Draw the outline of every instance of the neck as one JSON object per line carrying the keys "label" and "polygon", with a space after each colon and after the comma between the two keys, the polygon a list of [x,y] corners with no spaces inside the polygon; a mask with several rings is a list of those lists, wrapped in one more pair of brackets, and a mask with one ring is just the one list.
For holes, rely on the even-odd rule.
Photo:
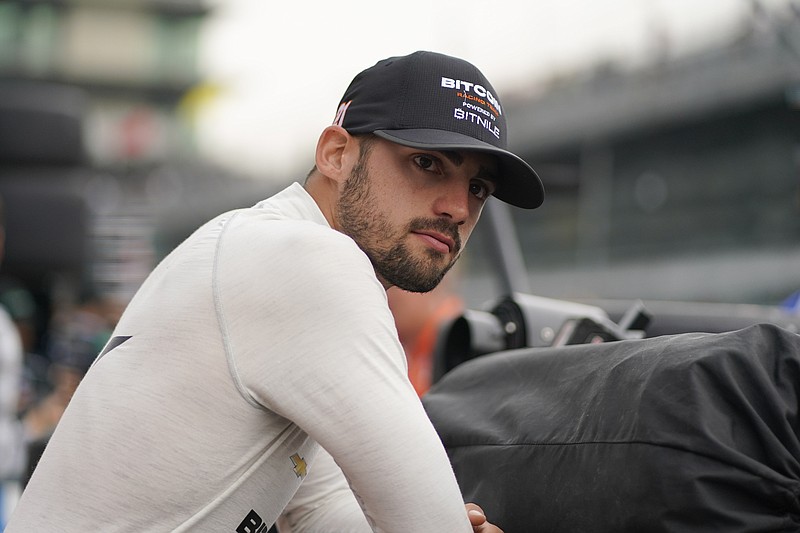
{"label": "neck", "polygon": [[[337,182],[326,177],[316,170],[305,182],[304,187],[309,194],[314,200],[322,212],[331,228],[341,232],[336,216],[336,206],[339,192]],[[376,276],[379,281],[386,290],[394,286],[376,271]]]}
{"label": "neck", "polygon": [[339,230],[335,215],[338,195],[338,190],[337,183],[333,180],[329,179],[315,171],[306,181],[303,186],[316,203],[330,226],[334,229]]}

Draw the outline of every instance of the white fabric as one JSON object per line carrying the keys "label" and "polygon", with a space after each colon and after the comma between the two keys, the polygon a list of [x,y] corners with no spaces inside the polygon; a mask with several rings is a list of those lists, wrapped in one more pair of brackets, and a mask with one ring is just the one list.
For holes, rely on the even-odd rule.
{"label": "white fabric", "polygon": [[0,306],[0,482],[19,479],[24,469],[26,456],[23,430],[17,414],[20,386],[22,379],[23,351],[19,333],[11,318],[5,310]]}
{"label": "white fabric", "polygon": [[[443,448],[406,376],[405,361],[383,290],[366,257],[349,237],[331,229],[314,201],[300,185],[296,184],[251,208],[226,213],[204,225],[161,262],[134,297],[108,345],[130,336],[97,360],[76,392],[16,510],[6,533],[32,531],[235,531],[246,533],[267,530],[285,508],[281,526],[292,533],[330,531],[370,531],[337,466],[318,447],[323,445],[345,473],[375,531],[471,532],[458,488]],[[302,459],[310,465],[303,489],[292,499],[302,480]]]}

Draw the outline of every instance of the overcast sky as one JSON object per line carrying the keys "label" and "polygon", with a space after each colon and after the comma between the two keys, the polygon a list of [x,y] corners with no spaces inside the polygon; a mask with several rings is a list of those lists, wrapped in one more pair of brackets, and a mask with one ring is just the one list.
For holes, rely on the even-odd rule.
{"label": "overcast sky", "polygon": [[[339,98],[354,75],[382,58],[427,49],[461,57],[479,66],[500,94],[524,92],[535,94],[549,78],[583,69],[600,61],[611,61],[629,69],[645,63],[666,43],[669,55],[681,55],[728,40],[752,14],[752,0],[406,0],[397,3],[374,0],[313,1],[219,0],[202,42],[202,64],[206,78],[222,86],[222,91],[205,106],[199,117],[199,141],[202,151],[212,159],[243,173],[286,181],[301,179],[310,166],[319,132],[332,121]],[[792,0],[760,0],[772,12],[782,12]]]}

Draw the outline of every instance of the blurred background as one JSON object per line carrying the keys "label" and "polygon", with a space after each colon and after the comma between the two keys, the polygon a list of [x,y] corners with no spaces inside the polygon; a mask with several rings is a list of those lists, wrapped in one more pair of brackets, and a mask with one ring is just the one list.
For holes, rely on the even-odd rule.
{"label": "blurred background", "polygon": [[[301,181],[311,166],[318,133],[333,120],[339,97],[355,74],[385,57],[428,49],[463,57],[479,66],[497,89],[508,114],[512,148],[538,170],[549,195],[540,210],[510,210],[532,294],[623,307],[632,299],[693,305],[755,306],[797,313],[800,284],[800,3],[796,0],[676,0],[406,1],[401,4],[358,0],[338,2],[268,2],[254,0],[6,0],[0,3],[0,188],[6,232],[5,255],[0,266],[0,302],[15,321],[24,341],[26,378],[21,405],[30,441],[48,435],[75,386],[75,377],[56,375],[52,368],[71,369],[79,378],[98,351],[120,311],[156,262],[206,219],[233,207],[251,205],[294,181]],[[496,236],[481,222],[459,270],[459,290],[467,307],[477,307],[501,293],[491,245]],[[50,410],[34,409],[58,390]]]}
{"label": "blurred background", "polygon": [[[8,0],[0,4],[0,196],[4,199],[8,242],[1,272],[5,286],[29,293],[34,314],[38,345],[57,311],[100,296],[123,305],[155,263],[199,223],[223,209],[249,204],[306,175],[319,131],[330,122],[342,92],[354,74],[384,57],[426,48],[464,57],[480,66],[494,84],[509,112],[511,146],[538,170],[549,192],[545,206],[535,211],[512,210],[533,293],[558,298],[634,298],[779,305],[788,302],[800,284],[800,4],[790,0],[609,0],[408,2],[401,9],[363,0],[340,3],[270,3],[253,0]],[[498,292],[493,265],[486,260],[487,233],[479,231],[464,263],[462,289],[468,305],[478,305]]]}
{"label": "blurred background", "polygon": [[[42,306],[89,291],[127,299],[155,262],[196,224],[221,209],[249,204],[307,173],[319,130],[329,123],[341,94],[354,73],[384,57],[427,48],[464,57],[479,65],[495,85],[509,111],[512,146],[540,172],[549,194],[545,206],[534,212],[513,211],[534,293],[560,297],[624,297],[766,303],[780,302],[800,286],[800,144],[800,6],[789,0],[716,0],[701,3],[681,0],[583,0],[524,2],[406,2],[401,10],[364,1],[331,4],[185,0],[126,1],[10,0],[0,4],[0,193],[5,198],[8,235],[3,273],[24,283]],[[496,292],[479,246],[473,246],[466,276],[476,280],[464,286],[468,302],[478,303]]]}

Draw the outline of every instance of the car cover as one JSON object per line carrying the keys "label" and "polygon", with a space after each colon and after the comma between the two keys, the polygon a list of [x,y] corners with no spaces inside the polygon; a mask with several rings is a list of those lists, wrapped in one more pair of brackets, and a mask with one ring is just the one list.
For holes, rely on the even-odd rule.
{"label": "car cover", "polygon": [[800,336],[776,326],[758,325],[727,333],[691,333],[644,339],[551,348],[523,349],[482,356],[462,364],[443,377],[422,400],[448,452],[465,499],[480,504],[491,521],[508,533],[579,532],[800,532],[800,456],[798,398],[800,390]]}

